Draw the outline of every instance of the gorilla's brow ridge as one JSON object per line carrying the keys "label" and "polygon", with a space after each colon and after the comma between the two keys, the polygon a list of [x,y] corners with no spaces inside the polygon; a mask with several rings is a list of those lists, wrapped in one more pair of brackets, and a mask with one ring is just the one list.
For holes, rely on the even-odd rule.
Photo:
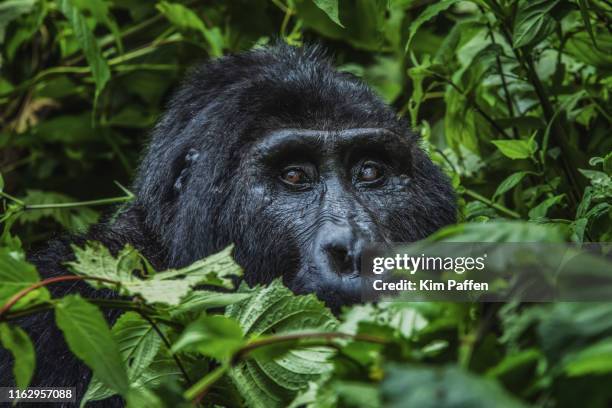
{"label": "gorilla's brow ridge", "polygon": [[268,133],[259,141],[254,144],[254,153],[272,152],[283,149],[286,145],[297,147],[301,146],[308,147],[317,147],[329,142],[339,146],[363,142],[384,144],[389,143],[397,144],[402,143],[409,143],[408,139],[394,132],[384,128],[353,128],[341,130],[323,130],[307,129],[287,128],[272,131]]}

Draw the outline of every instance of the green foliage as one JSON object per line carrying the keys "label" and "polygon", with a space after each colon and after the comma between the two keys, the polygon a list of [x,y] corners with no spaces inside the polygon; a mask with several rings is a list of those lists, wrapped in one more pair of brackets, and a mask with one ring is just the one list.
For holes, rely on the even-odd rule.
{"label": "green foliage", "polygon": [[16,384],[19,388],[23,389],[27,388],[34,373],[35,367],[35,352],[34,347],[26,332],[19,327],[11,326],[5,323],[0,323],[0,343],[6,349],[10,351],[14,359],[14,364],[13,371]]}
{"label": "green foliage", "polygon": [[[331,369],[326,360],[330,355],[330,350],[319,347],[300,347],[300,333],[307,333],[311,331],[324,333],[334,329],[336,324],[335,318],[314,295],[295,296],[277,280],[266,288],[255,288],[253,296],[246,300],[228,307],[226,315],[236,321],[252,342],[263,344],[250,359],[241,362],[231,369],[230,376],[238,390],[249,406],[262,407],[282,407],[310,382]],[[271,334],[279,337],[286,336],[287,341],[265,345]],[[296,337],[291,340],[291,335]]]}
{"label": "green foliage", "polygon": [[[278,281],[266,287],[234,289],[232,278],[241,274],[228,249],[180,270],[156,271],[132,248],[126,247],[115,256],[97,242],[78,247],[69,268],[93,287],[117,289],[125,298],[106,302],[78,297],[52,298],[33,265],[27,262],[23,248],[49,239],[58,230],[80,231],[98,220],[97,206],[126,203],[134,196],[124,188],[118,197],[113,181],[129,184],[146,136],[187,67],[205,57],[216,57],[266,44],[276,36],[294,46],[318,40],[330,49],[341,69],[360,77],[408,119],[430,157],[449,175],[458,194],[460,223],[438,232],[429,239],[462,242],[583,242],[612,240],[612,152],[610,96],[612,89],[612,36],[609,30],[612,6],[605,0],[475,0],[471,1],[287,0],[228,2],[65,0],[10,0],[0,3],[0,300],[0,342],[14,357],[13,372],[18,386],[27,387],[36,363],[32,343],[18,325],[19,317],[52,309],[71,350],[94,371],[84,402],[120,395],[132,406],[180,406],[199,399],[212,406],[374,407],[385,406],[606,406],[612,399],[611,325],[609,304],[559,303],[547,304],[385,303],[354,306],[336,318],[313,296],[295,296]],[[110,330],[98,307],[102,306],[124,311]],[[200,288],[199,284],[222,288],[224,293]],[[603,265],[583,265],[599,272]]]}
{"label": "green foliage", "polygon": [[67,343],[76,356],[92,368],[94,375],[110,388],[123,395],[127,395],[128,387],[128,380],[125,366],[121,358],[118,346],[100,310],[77,295],[70,295],[61,299],[55,306],[55,316],[57,325],[62,331]]}
{"label": "green foliage", "polygon": [[232,277],[241,276],[241,268],[229,257],[231,246],[217,254],[178,270],[172,270],[156,273],[133,247],[127,246],[119,252],[116,258],[111,255],[109,250],[97,242],[89,242],[84,249],[73,245],[76,261],[67,263],[74,273],[94,278],[90,282],[95,288],[108,287],[114,289],[118,288],[120,293],[139,296],[151,303],[164,303],[170,305],[177,305],[181,299],[190,293],[193,287],[200,285],[208,285],[223,288],[232,288]]}
{"label": "green foliage", "polygon": [[454,407],[463,406],[476,408],[481,407],[489,407],[492,403],[497,407],[520,407],[524,405],[508,396],[504,390],[497,384],[489,379],[479,378],[461,370],[456,367],[426,368],[415,366],[405,366],[391,365],[388,369],[388,375],[382,385],[381,391],[385,407],[404,407],[408,406],[431,407]]}

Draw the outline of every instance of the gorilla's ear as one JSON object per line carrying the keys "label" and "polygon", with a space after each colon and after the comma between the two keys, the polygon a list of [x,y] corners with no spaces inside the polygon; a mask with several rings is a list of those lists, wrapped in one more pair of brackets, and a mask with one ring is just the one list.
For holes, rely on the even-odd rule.
{"label": "gorilla's ear", "polygon": [[181,171],[176,180],[174,184],[174,190],[179,193],[183,188],[189,176],[191,169],[192,165],[197,161],[200,154],[198,150],[191,148],[185,156],[183,165]]}

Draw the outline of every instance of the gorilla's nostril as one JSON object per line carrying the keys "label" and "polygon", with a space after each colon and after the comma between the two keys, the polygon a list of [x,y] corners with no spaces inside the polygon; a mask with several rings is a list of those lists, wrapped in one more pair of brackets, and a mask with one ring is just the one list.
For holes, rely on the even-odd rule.
{"label": "gorilla's nostril", "polygon": [[326,250],[329,256],[331,262],[336,272],[343,274],[348,274],[353,272],[352,264],[352,260],[348,250],[346,247],[338,245],[331,245],[326,248]]}

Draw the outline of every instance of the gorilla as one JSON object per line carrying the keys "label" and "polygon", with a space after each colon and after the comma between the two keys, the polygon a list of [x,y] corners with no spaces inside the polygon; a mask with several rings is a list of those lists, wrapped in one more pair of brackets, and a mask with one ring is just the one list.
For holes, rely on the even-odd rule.
{"label": "gorilla", "polygon": [[[82,236],[54,240],[30,257],[44,278],[69,273],[63,263],[74,258],[70,244],[97,239],[115,253],[129,243],[139,250],[157,270],[180,268],[235,243],[234,257],[245,270],[244,279],[248,284],[267,283],[278,277],[295,293],[314,293],[334,311],[343,305],[360,301],[360,254],[367,243],[409,242],[422,239],[443,226],[455,222],[455,197],[450,183],[419,146],[418,138],[397,114],[355,76],[335,70],[319,46],[296,48],[280,44],[214,60],[195,68],[169,102],[165,113],[156,125],[132,188],[137,198]],[[91,373],[69,353],[49,314],[39,314],[21,322],[37,346],[37,371],[32,386],[77,386],[77,394],[82,396]],[[77,290],[93,295],[87,285],[59,284],[49,288],[58,296]],[[0,385],[11,384],[8,353],[0,351]]]}

